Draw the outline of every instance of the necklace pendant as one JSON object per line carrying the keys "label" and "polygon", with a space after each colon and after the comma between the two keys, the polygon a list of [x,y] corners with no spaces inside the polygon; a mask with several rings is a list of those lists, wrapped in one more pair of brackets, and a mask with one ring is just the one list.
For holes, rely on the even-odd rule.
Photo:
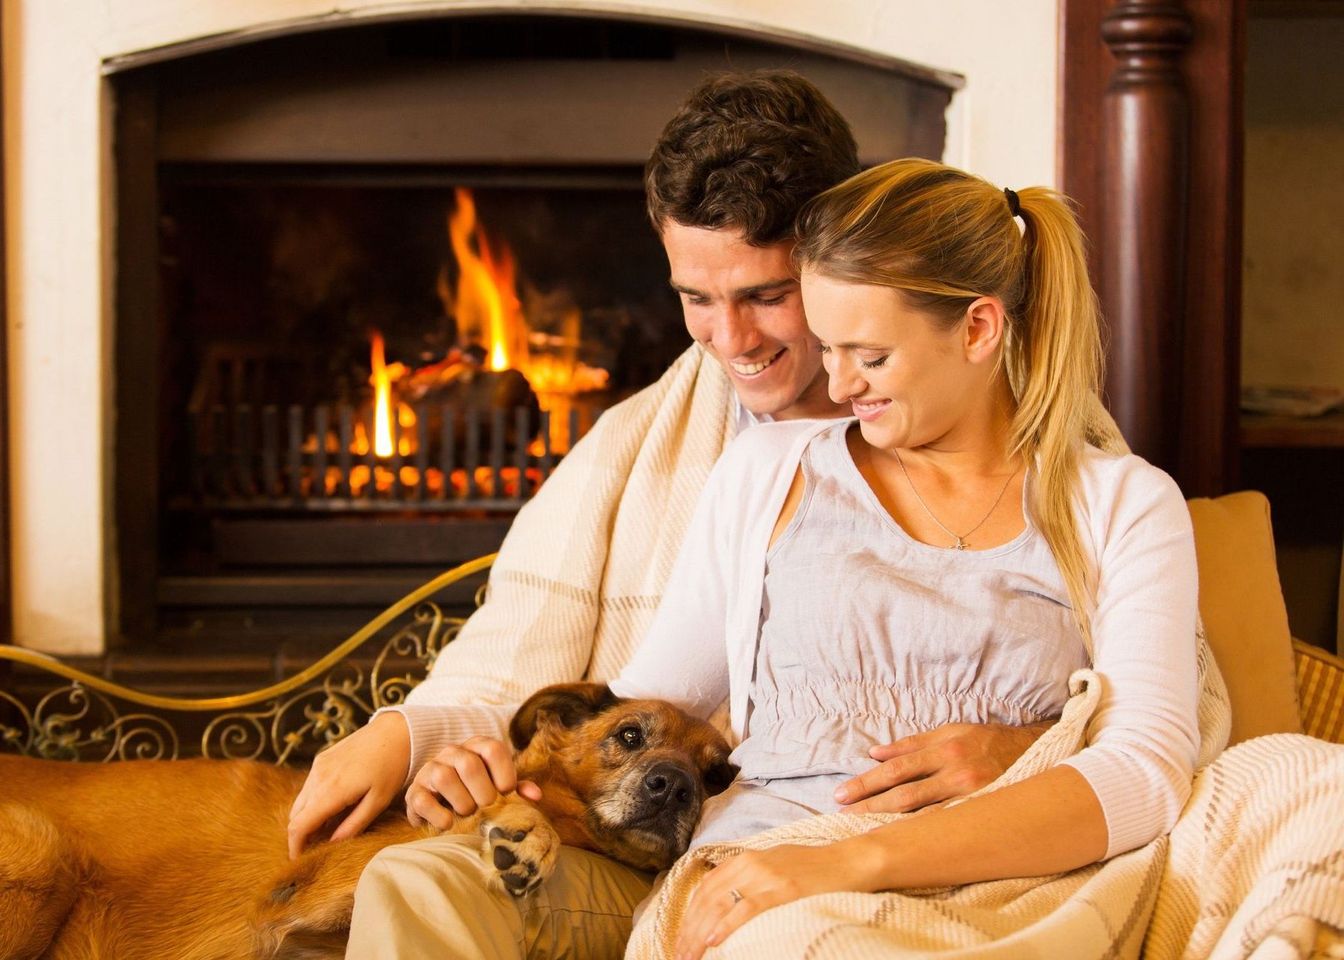
{"label": "necklace pendant", "polygon": [[964,540],[960,537],[958,537],[954,546],[954,549],[961,551],[967,550],[967,546]]}

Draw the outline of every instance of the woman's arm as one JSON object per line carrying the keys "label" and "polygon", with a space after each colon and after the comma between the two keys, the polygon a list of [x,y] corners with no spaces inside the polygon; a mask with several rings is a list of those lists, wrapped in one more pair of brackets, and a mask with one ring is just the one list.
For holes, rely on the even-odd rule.
{"label": "woman's arm", "polygon": [[1088,747],[1065,762],[1082,773],[1098,796],[1108,825],[1107,858],[1140,846],[1172,828],[1189,794],[1199,743],[1197,712],[1199,689],[1196,640],[1198,583],[1192,523],[1183,496],[1171,477],[1135,457],[1125,457],[1090,473],[1090,501],[1105,508],[1094,507],[1091,516],[1100,572],[1092,618],[1093,668],[1102,680],[1100,704],[1088,727]]}
{"label": "woman's arm", "polygon": [[1012,877],[1050,875],[1096,862],[1106,850],[1106,822],[1095,794],[1083,776],[1071,767],[1061,766],[953,807],[935,808],[846,840],[819,846],[787,845],[743,853],[718,865],[702,880],[689,905],[677,945],[677,957],[693,960],[761,911],[808,896],[834,891],[873,891],[951,885]]}

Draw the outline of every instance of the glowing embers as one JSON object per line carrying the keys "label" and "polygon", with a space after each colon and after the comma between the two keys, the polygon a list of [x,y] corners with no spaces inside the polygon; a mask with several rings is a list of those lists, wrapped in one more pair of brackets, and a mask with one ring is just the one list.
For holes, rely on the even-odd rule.
{"label": "glowing embers", "polygon": [[[557,458],[549,444],[550,416],[531,407],[484,406],[470,401],[460,405],[450,402],[393,403],[399,414],[388,423],[390,456],[378,456],[373,402],[358,409],[349,404],[304,406],[214,406],[207,415],[193,415],[191,486],[196,500],[211,506],[249,510],[414,509],[514,508],[533,495],[552,470]],[[576,413],[565,426],[577,436],[582,428]]]}

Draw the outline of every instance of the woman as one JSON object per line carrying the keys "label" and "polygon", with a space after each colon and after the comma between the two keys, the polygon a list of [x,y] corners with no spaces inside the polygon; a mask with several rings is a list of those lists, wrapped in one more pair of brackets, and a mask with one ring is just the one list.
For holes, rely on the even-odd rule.
{"label": "woman", "polygon": [[881,745],[945,722],[1029,722],[1060,715],[1072,671],[1090,665],[1104,687],[1086,747],[1062,765],[955,806],[934,809],[831,845],[779,847],[737,855],[709,873],[686,908],[677,949],[692,958],[768,908],[819,892],[926,887],[1067,871],[1139,847],[1171,828],[1188,793],[1197,751],[1196,577],[1193,538],[1183,497],[1169,477],[1136,457],[1108,455],[1087,442],[1100,377],[1098,311],[1087,278],[1081,235],[1066,204],[1049,190],[999,191],[982,180],[934,162],[902,159],[867,171],[819,196],[802,214],[797,255],[809,325],[821,343],[833,401],[851,403],[857,421],[770,424],[745,434],[723,455],[702,497],[651,634],[611,688],[621,696],[662,696],[702,713],[728,700],[740,781],[708,806],[696,842],[738,838],[878,792],[890,767]]}

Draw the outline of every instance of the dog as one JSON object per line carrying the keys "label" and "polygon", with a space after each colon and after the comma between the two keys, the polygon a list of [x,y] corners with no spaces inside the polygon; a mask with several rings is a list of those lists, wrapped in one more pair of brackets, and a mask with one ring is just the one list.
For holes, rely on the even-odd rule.
{"label": "dog", "polygon": [[[0,960],[133,960],[222,960],[342,956],[358,875],[380,848],[433,835],[435,829],[411,827],[399,813],[388,812],[365,833],[343,841],[318,843],[290,862],[286,849],[286,817],[306,773],[256,762],[203,760],[129,761],[90,765],[0,755]],[[725,739],[711,726],[662,701],[617,699],[604,685],[581,683],[547,687],[525,701],[509,725],[518,776],[538,783],[543,797],[535,805],[513,793],[468,817],[457,817],[451,832],[480,835],[485,881],[516,897],[527,896],[551,874],[561,843],[592,850],[642,870],[666,869],[687,847],[704,799],[725,789],[736,775]]]}

